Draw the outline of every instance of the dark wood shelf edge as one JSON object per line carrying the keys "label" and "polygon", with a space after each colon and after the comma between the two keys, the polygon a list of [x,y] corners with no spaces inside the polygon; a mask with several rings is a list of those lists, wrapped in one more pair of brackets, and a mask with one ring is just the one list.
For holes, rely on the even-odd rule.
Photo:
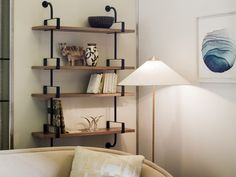
{"label": "dark wood shelf edge", "polygon": [[[74,137],[91,136],[111,135],[116,134],[121,134],[121,128],[112,128],[108,129],[104,128],[102,129],[98,129],[97,131],[93,132],[86,132],[86,131],[78,133],[71,133],[61,134],[60,138],[67,138]],[[56,138],[56,135],[53,133],[34,132],[32,132],[32,136],[35,138],[42,139],[52,139]],[[126,128],[125,131],[125,133],[132,133],[136,131],[134,129]]]}

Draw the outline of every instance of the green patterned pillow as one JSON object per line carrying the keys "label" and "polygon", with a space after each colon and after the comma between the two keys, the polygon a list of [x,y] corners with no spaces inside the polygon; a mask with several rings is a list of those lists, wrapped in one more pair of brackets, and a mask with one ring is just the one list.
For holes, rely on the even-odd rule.
{"label": "green patterned pillow", "polygon": [[77,147],[75,151],[74,160],[73,159],[72,169],[70,175],[70,177],[140,177],[141,173],[142,163],[144,159],[144,157],[140,155],[118,155],[109,153],[92,151],[81,147]]}

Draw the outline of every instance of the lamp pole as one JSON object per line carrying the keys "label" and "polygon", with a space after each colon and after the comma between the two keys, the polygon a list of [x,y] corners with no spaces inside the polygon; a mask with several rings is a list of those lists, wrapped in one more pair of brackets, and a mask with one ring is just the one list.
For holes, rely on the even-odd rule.
{"label": "lamp pole", "polygon": [[155,98],[156,96],[156,86],[152,86],[152,162],[156,161],[155,160],[155,121],[156,123],[155,118],[156,114],[155,110],[156,102]]}

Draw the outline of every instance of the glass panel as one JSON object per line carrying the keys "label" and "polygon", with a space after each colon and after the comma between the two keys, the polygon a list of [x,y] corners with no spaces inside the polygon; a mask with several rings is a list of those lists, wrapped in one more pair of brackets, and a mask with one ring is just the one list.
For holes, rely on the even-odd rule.
{"label": "glass panel", "polygon": [[0,100],[9,100],[9,61],[5,60],[0,60]]}
{"label": "glass panel", "polygon": [[0,143],[1,149],[9,149],[9,110],[8,112],[9,108],[9,103],[7,102],[3,102],[1,103],[0,104],[0,113],[1,117],[0,121],[2,128],[0,132]]}
{"label": "glass panel", "polygon": [[9,60],[5,60],[10,57],[9,56],[9,28],[9,20],[10,15],[9,11],[10,7],[10,0],[0,0],[0,149],[8,149],[9,147],[9,102],[1,102],[1,99],[5,101],[9,100]]}

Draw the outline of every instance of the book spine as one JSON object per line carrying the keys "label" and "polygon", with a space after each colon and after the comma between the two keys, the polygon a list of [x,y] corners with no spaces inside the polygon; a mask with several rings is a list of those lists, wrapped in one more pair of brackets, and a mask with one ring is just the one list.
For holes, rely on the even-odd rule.
{"label": "book spine", "polygon": [[66,133],[65,129],[65,125],[63,112],[61,100],[59,100],[59,108],[60,122],[60,129],[62,134]]}
{"label": "book spine", "polygon": [[95,86],[93,90],[94,90],[94,93],[99,93],[99,89],[102,77],[102,75],[101,74],[97,74],[96,77]]}
{"label": "book spine", "polygon": [[103,93],[107,93],[108,79],[108,73],[104,73],[104,82]]}
{"label": "book spine", "polygon": [[97,93],[103,93],[104,83],[104,74],[101,74],[101,81],[99,87],[99,92]]}
{"label": "book spine", "polygon": [[89,83],[87,89],[87,93],[94,93],[95,83],[96,85],[95,81],[96,83],[96,75],[98,74],[92,74],[90,77]]}
{"label": "book spine", "polygon": [[113,78],[113,73],[109,73],[109,77],[108,86],[108,93],[112,93],[112,88],[113,80],[112,76]]}
{"label": "book spine", "polygon": [[117,91],[117,83],[118,77],[116,73],[114,73],[113,78],[113,82],[114,80],[113,85],[113,93],[116,93]]}

